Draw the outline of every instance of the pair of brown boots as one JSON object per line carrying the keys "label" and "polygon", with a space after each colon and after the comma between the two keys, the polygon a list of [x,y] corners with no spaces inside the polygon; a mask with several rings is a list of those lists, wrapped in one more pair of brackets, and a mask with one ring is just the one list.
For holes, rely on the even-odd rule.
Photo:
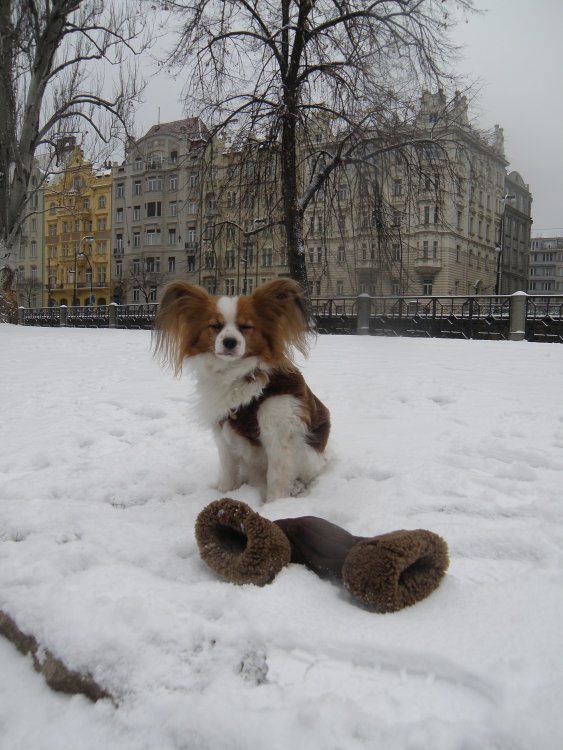
{"label": "pair of brown boots", "polygon": [[318,517],[309,516],[271,521],[261,516],[241,501],[224,498],[205,507],[197,518],[195,532],[201,558],[215,572],[226,580],[238,584],[253,584],[261,586],[271,582],[280,570],[290,562],[303,564],[322,577],[340,581],[349,593],[366,606],[379,612],[393,612],[416,603],[426,597],[440,584],[449,564],[447,544],[439,535],[426,530],[403,530],[372,537],[355,536],[338,526]]}

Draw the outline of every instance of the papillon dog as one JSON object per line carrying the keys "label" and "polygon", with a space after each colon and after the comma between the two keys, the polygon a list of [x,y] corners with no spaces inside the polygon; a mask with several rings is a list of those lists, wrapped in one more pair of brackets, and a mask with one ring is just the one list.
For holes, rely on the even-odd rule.
{"label": "papillon dog", "polygon": [[293,280],[279,279],[261,285],[250,296],[212,296],[200,287],[184,282],[171,283],[165,290],[155,322],[155,353],[179,375],[185,361],[196,378],[201,417],[212,429],[219,450],[220,472],[218,490],[224,494],[246,483],[259,487],[263,498],[269,500],[297,494],[317,476],[326,462],[325,450],[330,430],[330,413],[309,388],[293,360],[294,348],[306,355],[308,336],[311,330],[301,286]]}

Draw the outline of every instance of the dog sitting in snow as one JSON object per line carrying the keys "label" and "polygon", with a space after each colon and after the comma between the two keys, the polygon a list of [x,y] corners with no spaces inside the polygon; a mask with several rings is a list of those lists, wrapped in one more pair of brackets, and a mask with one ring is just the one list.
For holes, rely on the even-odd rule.
{"label": "dog sitting in snow", "polygon": [[306,355],[310,327],[302,290],[298,283],[288,279],[279,279],[258,287],[252,295],[239,297],[211,296],[202,288],[183,282],[170,284],[165,291],[155,323],[156,352],[179,373],[185,361],[196,376],[202,416],[212,429],[219,450],[220,474],[218,488],[221,493],[232,491],[246,482],[259,487],[267,501],[297,493],[317,476],[326,462],[325,450],[330,432],[330,412],[310,390],[291,357],[294,348]]}

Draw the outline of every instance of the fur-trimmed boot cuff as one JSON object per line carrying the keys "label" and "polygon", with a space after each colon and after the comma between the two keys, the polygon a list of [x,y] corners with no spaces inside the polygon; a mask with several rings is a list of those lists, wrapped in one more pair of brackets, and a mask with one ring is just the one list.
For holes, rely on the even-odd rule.
{"label": "fur-trimmed boot cuff", "polygon": [[346,589],[355,597],[368,606],[382,613],[393,612],[416,603],[426,597],[438,587],[448,567],[449,560],[447,543],[439,536],[427,530],[401,530],[358,541],[347,554],[342,567],[342,582]]}
{"label": "fur-trimmed boot cuff", "polygon": [[261,586],[271,582],[279,571],[290,562],[291,550],[289,541],[281,529],[272,522],[262,517],[243,502],[227,498],[223,498],[208,505],[200,513],[196,521],[195,534],[201,558],[212,570],[226,580],[238,584],[253,584]]}

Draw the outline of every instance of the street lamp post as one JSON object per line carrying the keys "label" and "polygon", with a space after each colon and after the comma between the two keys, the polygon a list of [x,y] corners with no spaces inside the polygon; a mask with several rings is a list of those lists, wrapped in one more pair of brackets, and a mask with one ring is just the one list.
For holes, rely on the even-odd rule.
{"label": "street lamp post", "polygon": [[78,253],[78,254],[85,258],[88,264],[90,272],[90,304],[93,305],[93,271],[91,263],[88,256],[83,252]]}
{"label": "street lamp post", "polygon": [[502,207],[499,234],[499,242],[495,249],[497,253],[496,279],[495,290],[495,296],[499,296],[501,294],[502,286],[502,266],[504,246],[504,234],[505,214],[506,204],[508,200],[514,200],[516,196],[509,194],[505,194],[502,199]]}
{"label": "street lamp post", "polygon": [[73,291],[73,306],[77,306],[77,261],[78,255],[85,255],[80,250],[81,245],[85,241],[93,241],[94,237],[90,235],[81,238],[79,243],[79,247],[77,253],[75,250],[74,263],[74,268]]}
{"label": "street lamp post", "polygon": [[248,259],[246,255],[245,256],[245,257],[240,258],[240,263],[243,264],[244,268],[244,277],[243,294],[247,294],[248,293],[247,288],[247,283],[248,263]]}

